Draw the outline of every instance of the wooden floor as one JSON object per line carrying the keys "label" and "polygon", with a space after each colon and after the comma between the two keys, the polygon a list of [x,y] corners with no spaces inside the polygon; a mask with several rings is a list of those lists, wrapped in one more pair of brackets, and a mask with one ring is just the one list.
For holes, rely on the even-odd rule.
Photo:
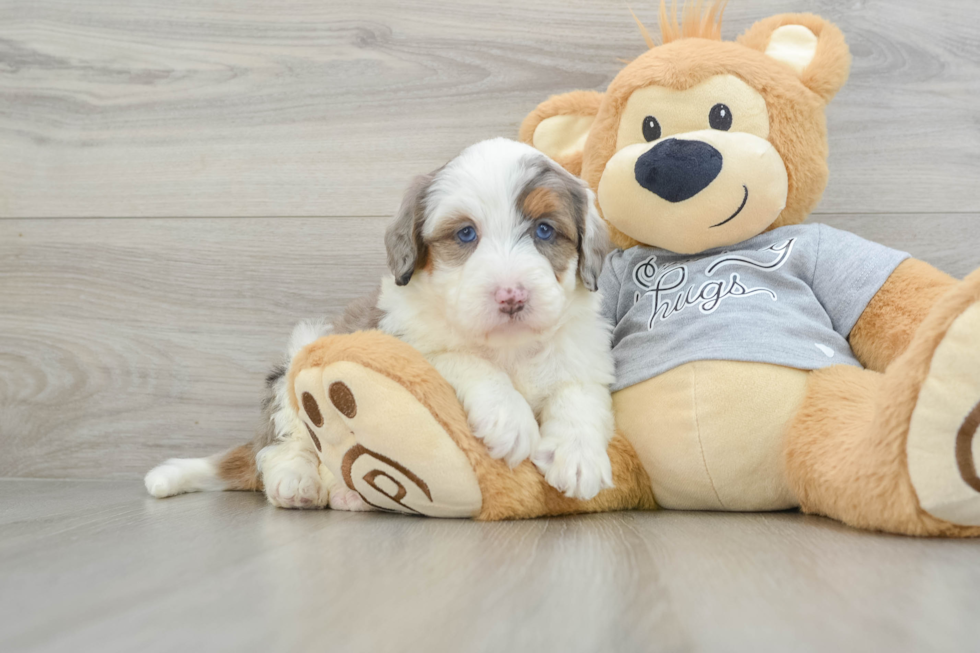
{"label": "wooden floor", "polygon": [[576,653],[651,651],[971,651],[980,640],[980,549],[975,542],[912,539],[857,532],[827,520],[790,513],[747,515],[712,513],[621,513],[561,519],[487,524],[389,515],[277,510],[248,493],[188,495],[160,501],[145,497],[138,483],[121,481],[0,480],[0,650],[119,653],[178,651],[288,651],[384,652],[557,651]]}
{"label": "wooden floor", "polygon": [[[437,167],[467,145],[491,136],[514,136],[523,117],[550,94],[581,88],[603,90],[622,65],[645,48],[623,0],[0,0],[0,478],[0,552],[0,651],[417,651],[974,650],[980,645],[980,542],[922,541],[854,532],[828,521],[795,515],[619,514],[523,523],[481,524],[367,515],[275,511],[254,495],[196,495],[155,502],[136,479],[167,456],[208,454],[251,437],[264,377],[297,319],[333,313],[374,286],[385,265],[380,235],[410,177]],[[975,0],[731,0],[726,11],[725,39],[773,13],[811,11],[832,19],[844,30],[854,57],[851,79],[828,109],[831,179],[813,219],[906,250],[959,277],[980,266],[980,3]],[[656,24],[655,1],[630,2],[642,20]]]}

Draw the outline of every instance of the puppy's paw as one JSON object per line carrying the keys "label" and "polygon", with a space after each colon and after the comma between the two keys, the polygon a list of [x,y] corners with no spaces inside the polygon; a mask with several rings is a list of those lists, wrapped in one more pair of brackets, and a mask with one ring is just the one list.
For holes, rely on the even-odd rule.
{"label": "puppy's paw", "polygon": [[316,466],[301,458],[295,458],[287,462],[283,462],[263,471],[263,478],[267,498],[275,507],[307,509],[325,507],[328,503],[328,492],[324,489]]}
{"label": "puppy's paw", "polygon": [[483,441],[491,457],[505,460],[510,467],[515,467],[524,460],[528,458],[540,439],[539,428],[533,412],[526,400],[515,389],[504,395],[482,396],[477,398],[470,407],[468,420],[474,435]]}
{"label": "puppy's paw", "polygon": [[180,466],[168,461],[148,471],[144,479],[145,486],[149,494],[157,498],[170,497],[187,491],[183,488],[183,471]]}
{"label": "puppy's paw", "polygon": [[345,485],[341,483],[337,483],[329,489],[329,507],[334,510],[351,511],[369,511],[374,510],[370,505],[366,503],[358,492],[350,489]]}
{"label": "puppy's paw", "polygon": [[160,498],[168,497],[188,492],[193,492],[205,490],[221,490],[225,488],[225,484],[218,475],[218,471],[211,459],[207,458],[194,458],[192,459],[171,459],[156,467],[146,474],[144,483],[148,493],[155,497]]}
{"label": "puppy's paw", "polygon": [[611,463],[606,451],[600,443],[602,439],[569,437],[570,434],[550,435],[545,434],[532,456],[532,461],[548,483],[568,497],[583,500],[593,499],[601,490],[613,487]]}

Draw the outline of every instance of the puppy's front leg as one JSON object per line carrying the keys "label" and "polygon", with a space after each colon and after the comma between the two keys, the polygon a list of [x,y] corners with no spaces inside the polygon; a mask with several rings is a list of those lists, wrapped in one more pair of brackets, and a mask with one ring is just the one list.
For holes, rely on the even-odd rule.
{"label": "puppy's front leg", "polygon": [[261,474],[266,495],[269,502],[278,507],[287,508],[316,508],[325,507],[328,502],[327,486],[319,476],[319,461],[315,453],[302,439],[291,435],[263,448],[256,456],[257,465]]}
{"label": "puppy's front leg", "polygon": [[261,473],[267,498],[273,505],[283,508],[322,508],[328,506],[333,509],[352,511],[372,510],[355,491],[349,489],[321,464],[312,446],[312,440],[304,434],[293,434],[264,448],[257,454],[257,464]]}
{"label": "puppy's front leg", "polygon": [[511,468],[528,458],[540,439],[538,423],[530,406],[523,396],[516,390],[507,374],[487,361],[474,355],[458,353],[445,353],[429,356],[430,362],[453,387],[467,415],[469,424],[475,436],[483,440],[491,457],[504,459]]}
{"label": "puppy's front leg", "polygon": [[541,441],[532,455],[532,460],[548,483],[569,497],[585,500],[593,498],[600,490],[613,487],[611,464],[607,452],[607,446],[613,435],[614,421],[610,395],[607,386],[591,383],[572,383],[560,387],[546,399],[542,413]]}

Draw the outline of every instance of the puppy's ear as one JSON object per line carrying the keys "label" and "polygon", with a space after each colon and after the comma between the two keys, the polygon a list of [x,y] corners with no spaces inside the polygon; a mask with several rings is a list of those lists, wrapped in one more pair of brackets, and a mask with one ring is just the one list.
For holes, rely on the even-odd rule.
{"label": "puppy's ear", "polygon": [[578,275],[586,288],[591,291],[597,290],[599,277],[606,256],[611,249],[611,245],[606,224],[596,209],[596,195],[581,178],[575,176],[554,161],[543,159],[548,175],[554,175],[553,181],[556,190],[561,189],[562,194],[566,197],[567,206],[575,221],[577,233]]}
{"label": "puppy's ear", "polygon": [[387,261],[390,272],[394,275],[396,284],[402,287],[408,283],[417,267],[425,264],[426,248],[422,235],[422,230],[425,214],[425,197],[436,173],[417,176],[407,190],[395,219],[386,230],[384,238],[387,252]]}
{"label": "puppy's ear", "polygon": [[598,289],[598,279],[602,269],[605,258],[611,248],[607,227],[596,208],[596,197],[592,189],[585,189],[586,197],[586,206],[583,212],[583,219],[579,224],[579,275],[584,285],[592,292]]}
{"label": "puppy's ear", "polygon": [[531,145],[557,162],[571,173],[577,175],[581,173],[584,146],[604,95],[594,91],[574,91],[565,94],[553,96],[541,104],[525,118],[521,125],[519,138],[523,142]]}

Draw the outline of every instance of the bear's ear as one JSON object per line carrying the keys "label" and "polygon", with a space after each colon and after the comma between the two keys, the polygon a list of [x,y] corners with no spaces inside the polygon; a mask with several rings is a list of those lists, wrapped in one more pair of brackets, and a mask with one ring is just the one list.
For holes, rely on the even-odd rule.
{"label": "bear's ear", "polygon": [[843,35],[835,25],[824,19],[811,14],[783,14],[759,21],[738,38],[738,42],[748,47],[758,50],[788,66],[795,72],[806,87],[829,102],[845,83],[849,73],[851,57]]}
{"label": "bear's ear", "polygon": [[576,176],[581,174],[583,149],[593,122],[603,98],[603,94],[595,91],[575,91],[553,96],[541,104],[524,119],[520,129],[520,141],[531,145],[556,161],[567,170]]}

